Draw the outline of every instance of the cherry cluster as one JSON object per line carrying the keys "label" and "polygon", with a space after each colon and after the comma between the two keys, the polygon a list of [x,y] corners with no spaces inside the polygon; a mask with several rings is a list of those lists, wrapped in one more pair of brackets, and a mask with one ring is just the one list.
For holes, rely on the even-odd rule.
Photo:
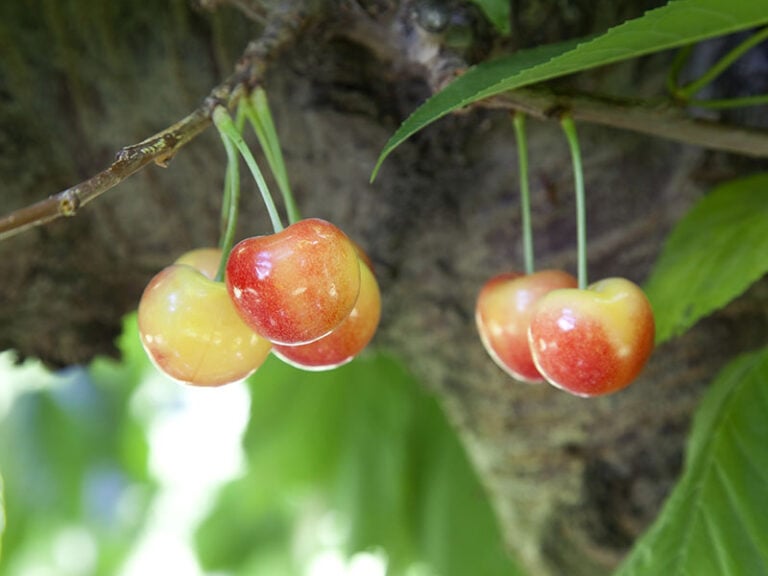
{"label": "cherry cluster", "polygon": [[513,119],[518,147],[525,271],[500,274],[487,281],[478,295],[475,318],[481,341],[494,362],[515,379],[532,383],[546,381],[572,394],[585,397],[604,395],[625,388],[638,376],[653,351],[655,326],[651,305],[642,290],[635,284],[623,278],[610,278],[591,284],[586,282],[586,216],[581,158],[576,131],[572,119],[566,116],[560,121],[569,145],[573,162],[576,193],[578,278],[558,269],[534,272],[524,116],[516,113]]}
{"label": "cherry cluster", "polygon": [[223,252],[217,248],[191,251],[153,277],[144,291],[138,309],[138,323],[142,344],[155,365],[169,376],[184,383],[202,386],[216,386],[243,379],[259,368],[270,352],[294,366],[309,370],[328,370],[348,362],[367,345],[375,333],[380,317],[380,292],[369,260],[361,248],[334,225],[321,219],[311,218],[301,220],[274,234],[247,238],[234,247],[227,258],[224,282],[214,280]]}
{"label": "cherry cluster", "polygon": [[579,290],[575,276],[559,270],[545,270],[530,274],[512,273],[501,274],[489,280],[479,293],[476,309],[476,321],[481,340],[492,359],[515,379],[531,383],[547,381],[559,388],[579,396],[597,396],[617,391],[629,385],[639,374],[653,350],[654,340],[654,321],[651,307],[641,288],[624,278],[608,278]]}
{"label": "cherry cluster", "polygon": [[[335,225],[317,218],[302,219],[294,202],[264,90],[259,88],[241,102],[236,123],[223,106],[215,109],[212,116],[229,158],[222,205],[223,223],[220,248],[191,251],[155,276],[144,291],[138,309],[139,332],[144,349],[159,368],[174,379],[194,385],[217,386],[246,378],[260,367],[270,352],[289,364],[308,370],[328,370],[349,362],[369,344],[379,324],[381,309],[380,291],[367,255]],[[514,272],[493,277],[481,290],[476,305],[476,323],[483,344],[494,361],[514,378],[528,382],[546,381],[575,395],[594,396],[621,390],[637,377],[653,350],[654,324],[652,309],[641,289],[627,279],[613,278],[586,285],[586,221],[581,159],[573,120],[564,116],[561,122],[571,149],[576,187],[578,278],[557,269],[534,272],[523,114],[514,115],[520,163],[525,274]],[[251,170],[273,224],[274,234],[250,237],[233,246],[239,194],[238,150]],[[250,121],[281,191],[290,224],[284,228],[261,171],[240,133],[246,116]]]}

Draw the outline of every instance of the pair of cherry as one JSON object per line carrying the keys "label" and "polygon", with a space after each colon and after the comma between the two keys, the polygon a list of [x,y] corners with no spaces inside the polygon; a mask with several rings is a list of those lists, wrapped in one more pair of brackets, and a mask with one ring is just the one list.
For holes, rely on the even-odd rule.
{"label": "pair of cherry", "polygon": [[488,353],[499,366],[516,379],[526,382],[548,382],[570,393],[581,396],[595,396],[611,393],[626,387],[637,377],[652,352],[654,340],[654,321],[651,307],[641,288],[624,278],[604,279],[583,289],[578,289],[576,277],[560,270],[545,270],[530,274],[508,273],[499,275],[489,280],[479,293],[476,308],[476,324],[482,341]]}
{"label": "pair of cherry", "polygon": [[493,360],[514,378],[527,382],[547,382],[578,396],[597,396],[617,391],[629,385],[639,374],[653,350],[655,325],[651,305],[638,285],[622,278],[608,278],[590,285],[587,281],[586,208],[580,148],[573,119],[566,115],[561,118],[561,125],[569,145],[573,163],[576,202],[578,279],[566,272],[555,270],[533,271],[533,245],[524,114],[514,113],[513,121],[518,149],[525,274],[514,272],[494,276],[481,288],[476,305],[476,324],[482,343]]}
{"label": "pair of cherry", "polygon": [[142,344],[155,365],[174,379],[194,385],[215,386],[243,379],[258,369],[271,351],[286,362],[306,370],[327,370],[348,362],[366,346],[375,333],[380,317],[380,292],[366,254],[336,226],[321,219],[303,219],[274,234],[247,238],[234,247],[228,257],[224,282],[217,282],[215,278],[222,252],[216,248],[189,252],[154,277],[143,293],[138,310],[138,322]]}

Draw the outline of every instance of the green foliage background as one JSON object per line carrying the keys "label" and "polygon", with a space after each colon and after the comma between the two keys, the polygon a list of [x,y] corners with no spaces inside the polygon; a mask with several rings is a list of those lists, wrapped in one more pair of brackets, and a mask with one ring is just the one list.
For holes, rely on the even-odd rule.
{"label": "green foliage background", "polygon": [[[392,574],[401,574],[414,563],[426,563],[436,574],[451,575],[469,574],[476,569],[485,574],[513,574],[518,572],[506,557],[494,519],[482,489],[434,398],[424,393],[398,363],[384,355],[368,355],[333,372],[305,373],[272,359],[251,382],[252,408],[244,443],[249,465],[249,473],[225,487],[215,511],[197,533],[199,548],[205,567],[216,570],[229,569],[245,575],[273,544],[274,534],[268,527],[272,522],[281,531],[291,531],[285,515],[298,498],[337,513],[347,528],[343,546],[347,553],[380,548],[386,552]],[[234,518],[240,532],[257,535],[246,547],[226,534]],[[289,551],[284,549],[283,570],[272,574],[293,574]]]}
{"label": "green foliage background", "polygon": [[[54,540],[68,529],[77,528],[87,532],[97,544],[96,574],[115,574],[141,529],[154,489],[147,465],[148,446],[143,424],[132,415],[129,408],[131,397],[147,367],[147,361],[133,327],[121,338],[120,347],[126,355],[122,363],[98,359],[87,369],[75,367],[54,375],[34,366],[4,374],[4,386],[15,386],[23,390],[0,420],[0,471],[3,475],[3,500],[6,518],[0,574],[16,574],[26,560],[52,558]],[[121,498],[130,492],[136,507],[131,515],[122,514]]]}
{"label": "green foliage background", "polygon": [[[251,413],[243,444],[247,462],[246,474],[223,486],[210,514],[197,530],[196,547],[204,569],[234,574],[268,573],[273,576],[301,574],[310,558],[297,556],[294,544],[299,530],[313,511],[334,515],[344,528],[337,544],[348,556],[359,551],[381,551],[387,557],[390,575],[404,574],[415,565],[427,566],[427,573],[448,576],[471,574],[520,574],[504,550],[496,522],[484,492],[438,403],[393,358],[370,353],[333,372],[305,373],[272,358],[249,381]],[[97,575],[115,574],[133,548],[155,493],[147,465],[147,436],[130,409],[131,396],[153,371],[139,344],[135,316],[128,317],[120,344],[125,357],[122,365],[99,359],[87,369],[74,369],[20,395],[0,424],[0,468],[4,472],[7,525],[1,574],[19,574],[18,567],[27,556],[51,557],[60,530],[77,525],[98,543]],[[137,510],[127,517],[121,516],[118,503],[131,490],[141,495]],[[169,380],[167,387],[180,386]]]}

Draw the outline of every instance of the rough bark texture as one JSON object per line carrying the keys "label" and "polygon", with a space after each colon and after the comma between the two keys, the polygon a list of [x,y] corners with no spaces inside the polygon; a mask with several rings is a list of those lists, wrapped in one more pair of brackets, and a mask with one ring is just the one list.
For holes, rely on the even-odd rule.
{"label": "rough bark texture", "polygon": [[[333,220],[364,246],[374,260],[384,295],[383,323],[375,344],[396,352],[440,398],[461,435],[495,505],[508,544],[534,574],[598,575],[612,568],[655,515],[678,473],[690,417],[706,383],[731,356],[767,339],[768,329],[764,284],[656,353],[640,382],[620,394],[587,402],[545,387],[511,381],[487,358],[474,329],[474,301],[481,284],[494,273],[521,266],[514,144],[509,120],[503,113],[477,111],[445,119],[407,142],[388,159],[374,186],[367,179],[386,138],[429,92],[427,71],[413,65],[407,12],[382,1],[340,8],[356,25],[334,34],[333,18],[319,22],[272,68],[266,83],[302,213]],[[190,9],[184,1],[151,4],[70,0],[66,2],[1,3],[0,8],[0,208],[4,213],[72,185],[107,165],[114,151],[160,130],[191,110],[228,71],[257,27],[228,8],[214,14]],[[167,170],[151,166],[68,220],[30,231],[0,244],[0,349],[11,348],[55,366],[86,362],[96,354],[111,354],[122,314],[134,308],[150,276],[187,249],[216,243],[225,154],[210,130],[180,153]],[[716,178],[734,176],[736,160],[627,133],[580,126],[587,178],[591,278],[621,275],[642,283],[671,226]],[[532,122],[529,128],[537,257],[541,266],[575,269],[575,223],[568,149],[556,124]],[[611,24],[623,15],[593,7],[612,3],[574,3],[567,14],[555,11],[558,2],[542,2],[521,17],[520,45],[584,33]],[[587,78],[592,87],[622,89],[655,76],[654,61],[645,61]],[[269,225],[254,190],[247,186],[240,235],[268,232]]]}

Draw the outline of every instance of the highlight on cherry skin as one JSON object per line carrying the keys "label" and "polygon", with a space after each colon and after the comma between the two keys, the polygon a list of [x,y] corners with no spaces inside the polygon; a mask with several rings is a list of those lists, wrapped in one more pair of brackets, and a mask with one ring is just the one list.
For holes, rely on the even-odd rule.
{"label": "highlight on cherry skin", "polygon": [[475,313],[476,326],[481,340],[487,352],[497,365],[514,378],[523,382],[537,383],[545,380],[534,364],[528,340],[528,331],[533,307],[544,295],[555,289],[574,288],[578,285],[576,278],[566,272],[557,270],[544,270],[530,274],[511,272],[500,274],[487,281],[480,291],[476,304]]}
{"label": "highlight on cherry skin", "polygon": [[255,331],[275,344],[290,345],[306,344],[329,334],[350,314],[357,300],[360,289],[360,268],[354,244],[340,229],[325,220],[312,218],[301,220],[274,234],[247,238],[234,247],[228,259],[226,271],[226,285],[235,307],[245,322]]}
{"label": "highlight on cherry skin", "polygon": [[379,287],[370,265],[370,259],[360,250],[361,257],[359,263],[361,279],[359,296],[349,316],[335,329],[329,334],[311,343],[295,346],[273,345],[273,353],[282,360],[298,368],[314,371],[330,370],[349,362],[365,348],[374,336],[379,323],[381,311],[381,299]]}
{"label": "highlight on cherry skin", "polygon": [[149,357],[160,370],[172,378],[183,383],[200,386],[217,386],[230,383],[246,378],[261,366],[271,349],[271,343],[251,330],[235,311],[224,284],[212,280],[199,270],[185,264],[174,264],[164,269],[153,278],[145,289],[138,307],[138,323],[141,342]]}
{"label": "highlight on cherry skin", "polygon": [[528,336],[535,365],[542,375],[555,386],[576,395],[586,397],[608,394],[625,388],[639,375],[653,350],[655,325],[651,305],[642,290],[635,284],[623,278],[609,278],[597,282],[584,289],[565,289],[552,291],[540,300],[532,315]]}

